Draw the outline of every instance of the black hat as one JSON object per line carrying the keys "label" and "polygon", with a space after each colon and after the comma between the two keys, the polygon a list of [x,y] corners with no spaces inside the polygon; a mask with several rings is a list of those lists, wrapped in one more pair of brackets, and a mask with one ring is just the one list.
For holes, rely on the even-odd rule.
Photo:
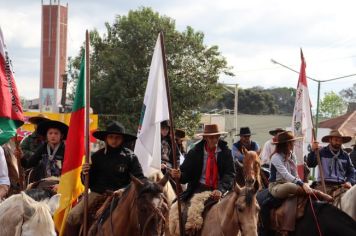
{"label": "black hat", "polygon": [[277,128],[273,130],[268,131],[270,132],[268,133],[273,136],[278,135],[276,134],[281,133],[287,131],[281,128]]}
{"label": "black hat", "polygon": [[170,128],[170,124],[169,120],[164,120],[166,121],[162,121],[161,124],[161,128],[167,127]]}
{"label": "black hat", "polygon": [[124,139],[124,142],[129,142],[134,140],[138,138],[137,137],[133,135],[129,134],[125,132],[125,129],[122,124],[118,123],[120,122],[112,121],[107,127],[105,131],[95,131],[93,134],[94,137],[100,140],[105,141],[107,135],[112,134],[114,134],[123,135]]}
{"label": "black hat", "polygon": [[59,121],[53,120],[47,120],[49,121],[44,121],[38,124],[36,131],[39,135],[41,135],[45,137],[47,134],[48,129],[53,128],[59,129],[61,133],[63,136],[63,140],[65,140],[67,136],[68,131],[68,127],[66,124]]}
{"label": "black hat", "polygon": [[240,129],[240,133],[235,136],[248,136],[254,134],[252,133],[251,132],[249,127],[241,127]]}
{"label": "black hat", "polygon": [[32,124],[37,125],[42,122],[47,121],[51,120],[50,119],[49,120],[47,116],[43,114],[38,114],[40,115],[34,116],[29,118],[28,121]]}

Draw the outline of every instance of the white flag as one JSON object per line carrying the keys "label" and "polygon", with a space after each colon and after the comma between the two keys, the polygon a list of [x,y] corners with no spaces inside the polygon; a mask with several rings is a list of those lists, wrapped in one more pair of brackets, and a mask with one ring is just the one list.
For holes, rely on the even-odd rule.
{"label": "white flag", "polygon": [[155,47],[150,69],[144,100],[139,129],[134,152],[138,157],[140,163],[143,169],[144,174],[148,176],[156,171],[160,171],[161,167],[161,132],[160,123],[165,120],[169,120],[169,113],[167,96],[164,73],[164,64],[161,45],[160,35],[159,34]]}
{"label": "white flag", "polygon": [[294,151],[296,155],[297,159],[298,173],[300,178],[304,178],[304,155],[307,155],[308,151],[308,145],[310,145],[312,141],[312,132],[313,126],[311,118],[311,107],[308,89],[305,70],[306,66],[303,55],[301,50],[301,58],[302,62],[299,77],[295,101],[292,124],[292,130],[295,137],[303,137],[303,139],[297,140],[295,142]]}

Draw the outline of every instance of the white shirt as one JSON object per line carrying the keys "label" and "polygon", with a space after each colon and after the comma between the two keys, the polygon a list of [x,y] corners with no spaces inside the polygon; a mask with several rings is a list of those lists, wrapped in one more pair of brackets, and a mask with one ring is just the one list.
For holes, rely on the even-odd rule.
{"label": "white shirt", "polygon": [[260,155],[261,161],[261,165],[266,164],[270,165],[271,157],[272,154],[275,150],[276,145],[272,143],[272,139],[271,139],[267,141],[266,141],[263,147],[262,151]]}
{"label": "white shirt", "polygon": [[10,180],[8,174],[8,169],[7,165],[3,148],[0,145],[0,185],[6,185],[10,186]]}

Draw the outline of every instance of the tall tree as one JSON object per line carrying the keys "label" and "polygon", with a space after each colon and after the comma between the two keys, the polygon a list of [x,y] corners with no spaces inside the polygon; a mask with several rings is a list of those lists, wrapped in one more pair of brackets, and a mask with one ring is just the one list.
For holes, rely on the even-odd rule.
{"label": "tall tree", "polygon": [[345,101],[350,102],[356,102],[356,83],[354,83],[352,87],[345,89],[341,90],[339,94],[340,94],[340,95]]}
{"label": "tall tree", "polygon": [[[131,132],[136,132],[139,121],[145,87],[147,82],[149,68],[156,39],[159,32],[164,31],[168,68],[168,76],[171,88],[174,118],[177,127],[188,127],[189,134],[197,127],[199,120],[199,108],[206,100],[216,97],[218,88],[217,81],[221,73],[232,75],[225,59],[219,51],[217,46],[208,46],[204,44],[204,34],[195,30],[189,26],[182,32],[177,31],[173,19],[155,12],[150,8],[141,8],[137,10],[131,10],[127,15],[117,16],[112,24],[106,23],[106,33],[101,36],[95,29],[91,33],[91,44],[92,48],[91,59],[91,84],[92,94],[91,103],[94,111],[100,114],[117,114],[119,120],[127,126]],[[73,61],[73,67],[78,67],[79,63]]]}
{"label": "tall tree", "polygon": [[320,113],[323,117],[327,118],[331,118],[344,114],[346,110],[346,105],[342,98],[332,91],[330,92],[326,92],[323,99],[320,103]]}

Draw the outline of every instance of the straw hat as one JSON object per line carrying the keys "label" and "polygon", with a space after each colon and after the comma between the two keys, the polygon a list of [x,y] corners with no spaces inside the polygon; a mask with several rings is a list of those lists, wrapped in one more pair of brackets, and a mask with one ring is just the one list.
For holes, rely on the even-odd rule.
{"label": "straw hat", "polygon": [[331,130],[329,134],[329,135],[324,136],[321,141],[325,143],[326,143],[330,142],[330,138],[333,137],[338,137],[342,138],[343,142],[342,140],[343,143],[347,143],[351,141],[352,139],[352,137],[348,136],[343,136],[340,132],[339,130]]}

